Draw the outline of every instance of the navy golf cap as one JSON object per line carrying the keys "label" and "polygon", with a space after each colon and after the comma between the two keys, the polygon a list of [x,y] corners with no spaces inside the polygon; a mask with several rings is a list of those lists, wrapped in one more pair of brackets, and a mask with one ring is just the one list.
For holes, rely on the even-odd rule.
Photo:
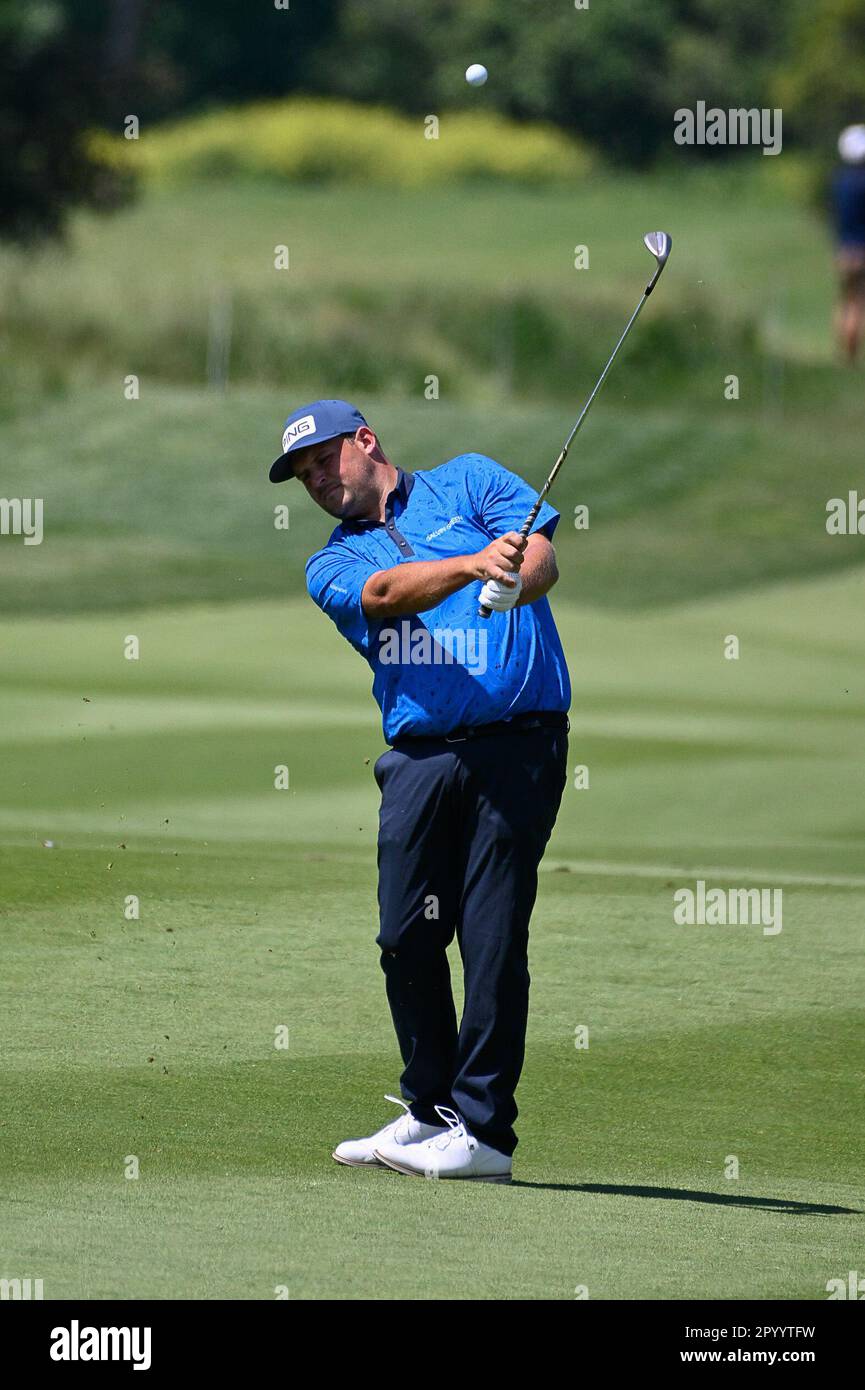
{"label": "navy golf cap", "polygon": [[270,480],[275,483],[294,477],[292,453],[308,446],[345,434],[354,434],[359,427],[368,425],[366,420],[354,406],[343,400],[320,400],[295,410],[286,420],[282,439],[283,453],[272,465],[269,474]]}

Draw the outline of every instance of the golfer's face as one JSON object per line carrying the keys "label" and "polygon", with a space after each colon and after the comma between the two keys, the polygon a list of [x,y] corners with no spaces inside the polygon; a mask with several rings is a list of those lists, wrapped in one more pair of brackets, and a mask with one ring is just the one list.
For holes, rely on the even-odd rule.
{"label": "golfer's face", "polygon": [[341,438],[335,438],[303,450],[295,469],[295,476],[304,486],[314,501],[333,516],[342,516],[345,497],[345,487],[341,476],[343,445],[346,441]]}
{"label": "golfer's face", "polygon": [[336,438],[303,450],[295,468],[295,476],[305,487],[312,499],[330,515],[343,519],[364,514],[368,502],[369,482],[369,460],[366,452],[357,445],[352,438]]}

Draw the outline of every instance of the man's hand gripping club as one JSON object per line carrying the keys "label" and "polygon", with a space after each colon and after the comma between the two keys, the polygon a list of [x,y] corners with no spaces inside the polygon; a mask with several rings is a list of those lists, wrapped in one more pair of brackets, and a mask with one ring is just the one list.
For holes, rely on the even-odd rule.
{"label": "man's hand gripping club", "polygon": [[517,532],[509,532],[493,541],[490,545],[476,554],[474,558],[477,563],[476,577],[486,580],[479,596],[479,605],[490,610],[502,612],[512,609],[518,602],[522,588],[522,580],[518,570],[523,563],[526,538]]}

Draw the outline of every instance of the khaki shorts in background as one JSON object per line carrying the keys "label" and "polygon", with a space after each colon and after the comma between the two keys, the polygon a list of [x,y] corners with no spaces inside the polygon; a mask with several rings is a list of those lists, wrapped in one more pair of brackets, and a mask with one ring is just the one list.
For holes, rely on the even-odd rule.
{"label": "khaki shorts in background", "polygon": [[839,287],[843,298],[865,298],[865,245],[840,247],[836,254],[836,265],[839,276]]}

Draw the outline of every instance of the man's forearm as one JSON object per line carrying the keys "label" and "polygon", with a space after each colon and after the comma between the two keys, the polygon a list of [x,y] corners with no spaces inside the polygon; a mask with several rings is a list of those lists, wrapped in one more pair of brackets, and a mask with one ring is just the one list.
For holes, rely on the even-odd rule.
{"label": "man's forearm", "polygon": [[516,606],[532,603],[547,593],[554,585],[559,578],[554,548],[545,538],[533,535],[529,538],[520,572],[522,583],[521,593]]}
{"label": "man's forearm", "polygon": [[430,609],[475,579],[474,555],[453,556],[439,561],[418,561],[404,562],[386,570],[379,571],[368,579],[362,591],[362,606],[367,617],[376,620],[420,613]]}
{"label": "man's forearm", "polygon": [[[497,577],[514,569],[514,562],[501,561],[490,568],[488,559],[489,551],[452,557],[439,561],[413,561],[376,572],[366,581],[362,593],[362,604],[365,615],[372,621],[421,613],[434,607],[468,583],[491,574]],[[528,538],[520,567],[523,588],[517,605],[532,603],[549,591],[559,578],[554,549],[545,536],[537,532]]]}

